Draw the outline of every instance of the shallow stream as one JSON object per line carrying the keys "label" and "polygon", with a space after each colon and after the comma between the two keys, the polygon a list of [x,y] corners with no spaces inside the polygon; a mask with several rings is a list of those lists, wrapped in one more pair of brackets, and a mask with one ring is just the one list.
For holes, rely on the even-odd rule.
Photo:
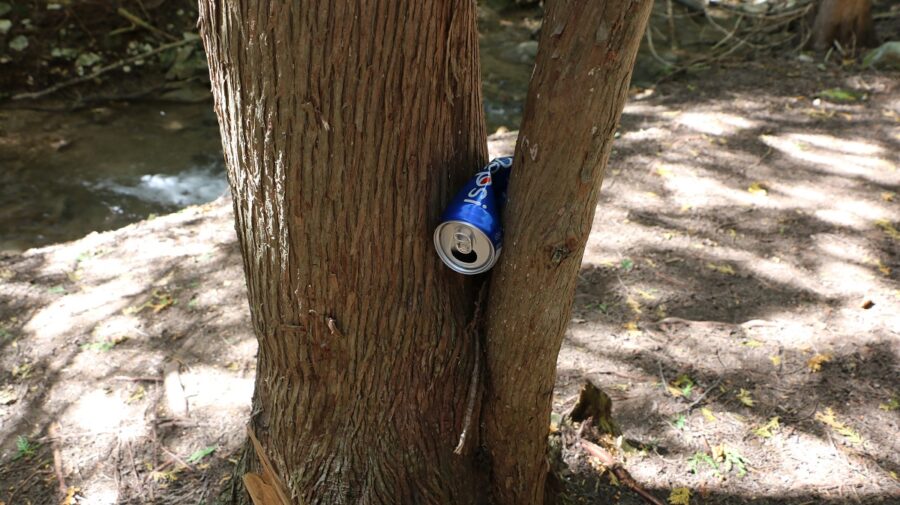
{"label": "shallow stream", "polygon": [[[92,232],[114,229],[153,215],[212,200],[227,190],[216,119],[211,100],[192,104],[145,102],[113,105],[62,113],[23,109],[0,108],[0,251],[15,251],[78,238]],[[539,25],[539,10],[499,14],[484,6],[480,14],[485,110],[490,132],[501,126],[517,129],[537,46],[535,33]]]}

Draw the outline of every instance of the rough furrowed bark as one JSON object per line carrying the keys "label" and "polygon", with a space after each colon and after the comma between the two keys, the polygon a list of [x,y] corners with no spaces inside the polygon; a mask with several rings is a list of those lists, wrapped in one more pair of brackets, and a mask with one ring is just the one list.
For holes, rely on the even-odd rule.
{"label": "rough furrowed bark", "polygon": [[482,410],[482,440],[492,467],[492,497],[497,505],[534,505],[542,503],[546,470],[545,454],[557,357],[570,314],[572,299],[585,244],[590,232],[602,178],[626,96],[636,53],[653,3],[649,0],[560,0],[548,1],[534,74],[531,81],[509,189],[509,199],[504,213],[505,237],[503,256],[492,274],[486,324],[487,389]]}
{"label": "rough furrowed bark", "polygon": [[471,441],[463,456],[452,454],[464,425],[466,397],[474,362],[475,337],[466,329],[473,314],[473,282],[440,265],[430,238],[440,212],[454,192],[486,159],[474,1],[390,0],[303,2],[200,0],[201,32],[207,52],[243,259],[253,325],[260,346],[251,427],[294,504],[474,504],[478,489]]}

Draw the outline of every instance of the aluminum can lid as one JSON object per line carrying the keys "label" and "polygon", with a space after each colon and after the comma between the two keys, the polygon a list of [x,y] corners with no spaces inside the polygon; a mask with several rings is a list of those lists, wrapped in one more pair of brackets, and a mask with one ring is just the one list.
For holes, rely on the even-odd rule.
{"label": "aluminum can lid", "polygon": [[434,242],[437,253],[443,262],[454,271],[468,275],[473,275],[485,272],[494,266],[499,256],[500,251],[483,231],[468,222],[452,220],[443,222],[434,231]]}

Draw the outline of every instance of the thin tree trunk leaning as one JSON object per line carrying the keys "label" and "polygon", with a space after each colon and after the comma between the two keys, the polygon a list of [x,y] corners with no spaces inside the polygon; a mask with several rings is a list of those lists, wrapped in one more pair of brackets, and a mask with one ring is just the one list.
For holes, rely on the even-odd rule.
{"label": "thin tree trunk leaning", "polygon": [[[465,424],[466,399],[475,360],[475,338],[469,324],[474,312],[475,284],[441,265],[430,239],[442,209],[457,188],[487,160],[474,1],[373,0],[308,2],[200,0],[200,27],[207,54],[231,189],[253,324],[259,348],[251,428],[285,492],[295,504],[472,504],[481,489],[471,447],[460,456],[453,453]],[[249,478],[258,484],[267,479],[265,472]]]}
{"label": "thin tree trunk leaning", "polygon": [[517,143],[507,206],[504,213],[505,238],[503,255],[492,275],[486,322],[487,389],[482,408],[482,438],[492,469],[491,492],[497,505],[541,505],[547,469],[545,455],[557,356],[569,318],[576,281],[613,139],[626,98],[636,53],[652,6],[652,0],[548,0],[534,73],[530,84],[521,131]]}
{"label": "thin tree trunk leaning", "polygon": [[873,47],[877,45],[878,41],[875,33],[871,11],[871,0],[822,0],[819,6],[813,26],[813,47],[820,51],[828,49],[836,42],[840,43],[845,49],[854,50],[861,47]]}

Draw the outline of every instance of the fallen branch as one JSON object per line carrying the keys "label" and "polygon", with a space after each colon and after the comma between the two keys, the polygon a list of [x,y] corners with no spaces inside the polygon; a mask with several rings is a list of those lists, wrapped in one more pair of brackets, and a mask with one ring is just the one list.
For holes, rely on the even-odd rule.
{"label": "fallen branch", "polygon": [[50,438],[52,450],[54,469],[57,479],[60,493],[63,497],[66,494],[67,488],[65,481],[62,463],[61,453],[58,436],[59,424],[55,422],[48,427],[48,434]]}
{"label": "fallen branch", "polygon": [[111,379],[118,381],[141,382],[162,382],[165,380],[161,377],[149,376],[116,376]]}
{"label": "fallen branch", "polygon": [[476,334],[475,339],[475,362],[473,366],[469,388],[466,409],[463,424],[463,429],[459,437],[458,443],[453,452],[458,455],[462,455],[464,450],[467,437],[473,415],[479,384],[480,366],[480,356],[481,352],[479,338]]}
{"label": "fallen branch", "polygon": [[122,7],[117,9],[118,14],[132,23],[154,33],[176,42],[178,38],[155,27],[141,18]]}
{"label": "fallen branch", "polygon": [[196,42],[200,39],[191,38],[163,45],[150,51],[145,52],[135,56],[123,59],[109,65],[102,67],[87,75],[59,83],[40,91],[23,93],[11,96],[13,100],[37,99],[51,94],[68,87],[94,79],[109,71],[162,52]]}
{"label": "fallen branch", "polygon": [[164,452],[171,458],[173,462],[178,464],[185,468],[190,469],[194,468],[190,464],[185,461],[176,454],[168,449],[164,445],[160,443],[159,448]]}
{"label": "fallen branch", "polygon": [[[758,52],[785,45],[799,36],[789,30],[786,36],[773,42],[769,41],[773,32],[780,30],[784,31],[790,24],[808,15],[815,3],[807,1],[798,7],[779,10],[768,13],[754,13],[743,9],[731,7],[724,4],[699,9],[709,24],[722,33],[723,37],[710,48],[707,53],[680,64],[665,61],[656,51],[651,28],[646,31],[647,41],[651,56],[668,68],[668,72],[659,79],[658,83],[675,76],[725,59],[740,49],[747,49]],[[733,27],[728,29],[715,20],[711,13],[716,10],[723,11],[738,16]],[[799,34],[802,41],[801,48],[809,38],[808,34]],[[753,25],[745,28],[741,26],[746,17]]]}
{"label": "fallen branch", "polygon": [[581,439],[580,442],[584,450],[590,455],[598,459],[618,480],[640,496],[647,502],[653,505],[665,505],[664,503],[642,488],[626,469],[621,466],[610,453],[598,445],[586,440]]}
{"label": "fallen branch", "polygon": [[472,336],[475,341],[475,353],[473,369],[471,375],[467,399],[467,403],[463,423],[463,428],[459,438],[458,444],[454,450],[454,454],[462,455],[464,450],[467,437],[474,413],[477,396],[479,389],[481,347],[480,341],[481,337],[480,324],[481,308],[484,302],[488,284],[484,282],[480,289],[473,316],[471,321],[467,329],[466,334]]}
{"label": "fallen branch", "polygon": [[704,391],[701,395],[684,409],[676,413],[676,414],[684,412],[690,412],[707,396],[709,392],[713,390],[719,386],[724,379],[720,377],[715,383]]}

